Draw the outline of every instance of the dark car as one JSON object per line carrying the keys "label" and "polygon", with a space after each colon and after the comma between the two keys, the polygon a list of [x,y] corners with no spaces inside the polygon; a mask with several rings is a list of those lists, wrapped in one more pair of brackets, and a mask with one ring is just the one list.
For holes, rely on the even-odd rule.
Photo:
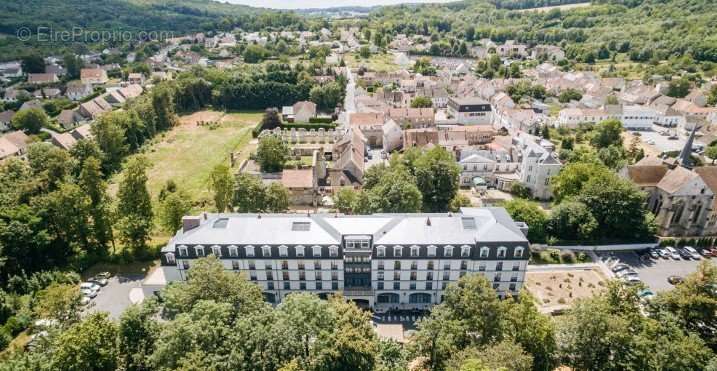
{"label": "dark car", "polygon": [[684,278],[680,276],[678,276],[672,275],[674,276],[669,276],[667,279],[670,284],[675,285],[676,285],[684,281]]}

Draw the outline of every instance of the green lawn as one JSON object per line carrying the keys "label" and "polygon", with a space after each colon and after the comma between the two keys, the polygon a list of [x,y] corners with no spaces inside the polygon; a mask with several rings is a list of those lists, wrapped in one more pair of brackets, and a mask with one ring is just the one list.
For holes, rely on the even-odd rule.
{"label": "green lawn", "polygon": [[[231,152],[240,152],[239,157],[246,158],[249,154],[252,129],[261,118],[262,112],[237,112],[229,113],[206,111],[180,118],[181,124],[166,133],[160,135],[144,147],[142,154],[150,165],[148,172],[148,187],[156,207],[158,194],[167,181],[171,179],[190,196],[194,204],[194,211],[212,210],[212,197],[208,187],[208,178],[211,171],[218,164],[229,164]],[[113,178],[111,190],[116,192],[121,173]],[[200,121],[209,122],[217,122],[217,124],[199,126],[195,123]]]}
{"label": "green lawn", "polygon": [[344,56],[344,60],[347,66],[355,68],[362,66],[366,66],[369,70],[379,72],[391,72],[399,70],[400,68],[395,62],[395,56],[389,53],[381,54],[373,54],[367,59],[363,59],[357,54],[348,53]]}

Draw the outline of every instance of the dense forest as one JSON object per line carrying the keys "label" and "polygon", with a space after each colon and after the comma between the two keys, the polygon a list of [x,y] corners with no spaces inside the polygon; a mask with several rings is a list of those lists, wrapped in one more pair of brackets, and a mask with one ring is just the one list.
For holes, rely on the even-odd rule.
{"label": "dense forest", "polygon": [[[568,10],[554,9],[542,12],[520,12],[503,8],[522,8],[546,3],[527,0],[501,1],[466,1],[453,3],[416,6],[408,5],[378,8],[371,13],[370,22],[374,28],[389,36],[400,33],[430,36],[433,42],[457,44],[488,38],[497,43],[513,40],[528,44],[553,44],[562,46],[566,51],[568,58],[588,62],[598,59],[600,52],[627,53],[632,61],[653,62],[676,57],[688,56],[699,62],[717,62],[717,3],[709,0],[603,0],[593,1],[593,6],[576,8]],[[563,5],[573,1],[561,1]]]}

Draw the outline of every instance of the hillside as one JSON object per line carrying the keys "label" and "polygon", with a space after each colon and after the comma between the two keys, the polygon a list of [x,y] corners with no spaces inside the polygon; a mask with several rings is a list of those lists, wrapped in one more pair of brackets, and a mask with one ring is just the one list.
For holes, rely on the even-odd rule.
{"label": "hillside", "polygon": [[54,32],[67,31],[77,27],[85,31],[128,31],[135,32],[168,31],[180,34],[196,31],[227,30],[236,27],[251,30],[294,25],[301,22],[301,18],[293,13],[254,8],[246,6],[222,3],[210,0],[2,0],[0,4],[0,35],[7,34],[6,38],[0,38],[0,59],[10,59],[32,48],[45,51],[72,46],[71,43],[51,43],[38,41],[34,36],[30,42],[20,43],[15,36],[20,28],[26,28],[35,33],[38,27],[46,27]]}

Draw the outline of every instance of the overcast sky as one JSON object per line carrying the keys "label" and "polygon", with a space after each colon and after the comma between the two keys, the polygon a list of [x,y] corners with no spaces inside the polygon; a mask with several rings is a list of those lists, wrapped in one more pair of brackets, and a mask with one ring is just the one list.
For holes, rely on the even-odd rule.
{"label": "overcast sky", "polygon": [[404,3],[443,3],[455,0],[222,0],[233,3],[261,7],[280,9],[295,9],[318,8],[325,8],[345,6],[364,6],[387,5],[392,5]]}

